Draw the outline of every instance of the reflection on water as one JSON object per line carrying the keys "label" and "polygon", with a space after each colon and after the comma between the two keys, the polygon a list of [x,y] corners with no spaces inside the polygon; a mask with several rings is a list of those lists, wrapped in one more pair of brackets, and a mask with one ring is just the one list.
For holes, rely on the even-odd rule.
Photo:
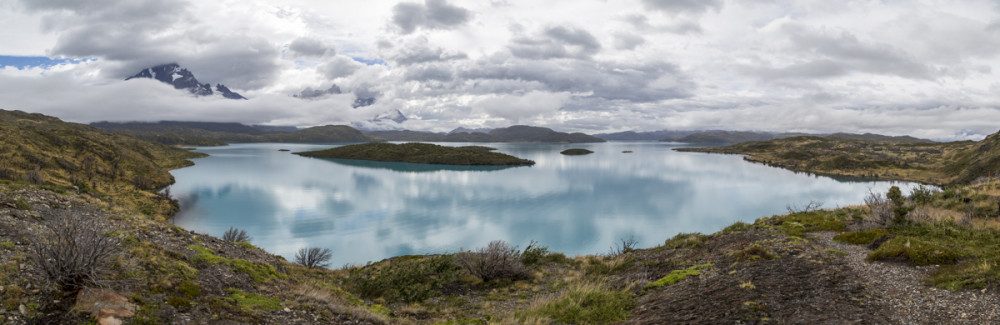
{"label": "reflection on water", "polygon": [[[332,145],[244,144],[198,149],[212,156],[196,160],[195,166],[173,171],[177,181],[170,191],[181,200],[182,210],[174,220],[179,226],[219,236],[232,225],[248,231],[256,245],[289,258],[299,248],[312,245],[334,250],[334,265],[357,264],[399,255],[451,252],[482,246],[498,238],[522,247],[532,240],[569,255],[606,252],[618,239],[634,236],[643,248],[656,245],[679,232],[714,232],[729,224],[784,212],[787,204],[802,205],[814,199],[829,207],[860,204],[870,188],[884,193],[891,182],[840,181],[744,162],[740,156],[673,152],[674,144],[650,142],[616,142],[580,145],[542,144],[488,144],[504,153],[536,161],[535,166],[510,168],[462,167],[306,158],[277,150],[285,147],[295,152],[328,148]],[[596,152],[585,156],[563,156],[559,152],[570,147],[583,147]]]}
{"label": "reflection on water", "polygon": [[494,171],[525,166],[474,166],[452,165],[431,164],[411,163],[404,163],[369,161],[349,159],[317,158],[347,166],[380,169],[384,169],[401,172],[423,172],[446,171]]}

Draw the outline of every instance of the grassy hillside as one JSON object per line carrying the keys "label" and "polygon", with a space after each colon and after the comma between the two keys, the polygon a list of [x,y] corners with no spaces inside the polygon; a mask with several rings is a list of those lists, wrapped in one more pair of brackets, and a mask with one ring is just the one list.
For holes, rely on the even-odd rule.
{"label": "grassy hillside", "polygon": [[[915,141],[879,141],[857,140],[852,137],[830,137],[802,136],[761,142],[750,142],[720,147],[698,148],[681,148],[677,151],[703,152],[748,155],[745,160],[801,171],[823,174],[870,178],[882,178],[908,180],[934,184],[948,184],[958,182],[965,182],[987,174],[986,166],[998,155],[989,153],[988,146],[971,142],[939,143]],[[973,162],[977,162],[984,167],[974,167]],[[992,142],[995,136],[991,136],[985,143]]]}
{"label": "grassy hillside", "polygon": [[86,125],[63,122],[56,118],[17,111],[0,110],[0,180],[17,183],[27,183],[61,191],[72,190],[107,197],[112,197],[138,205],[151,214],[166,215],[173,208],[164,200],[153,194],[154,190],[171,184],[174,178],[166,171],[193,164],[186,159],[199,157],[203,155],[159,144],[142,141],[128,136],[106,132]]}
{"label": "grassy hillside", "polygon": [[294,153],[306,157],[349,159],[379,161],[453,165],[534,165],[533,161],[519,158],[505,154],[491,152],[480,147],[450,147],[431,144],[417,143],[394,144],[388,143],[367,143],[338,147],[324,150]]}

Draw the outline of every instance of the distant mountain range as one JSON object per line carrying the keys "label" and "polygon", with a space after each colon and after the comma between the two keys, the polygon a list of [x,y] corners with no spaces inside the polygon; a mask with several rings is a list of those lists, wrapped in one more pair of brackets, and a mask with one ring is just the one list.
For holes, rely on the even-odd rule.
{"label": "distant mountain range", "polygon": [[163,121],[159,122],[130,122],[124,123],[104,122],[91,123],[92,126],[108,131],[127,134],[145,140],[171,145],[200,145],[204,146],[223,145],[230,143],[273,142],[292,142],[311,143],[334,142],[366,142],[374,140],[359,131],[348,126],[338,126],[330,125],[299,129],[292,127],[258,126],[249,126],[237,123],[192,122]]}
{"label": "distant mountain range", "polygon": [[141,139],[172,145],[223,145],[229,143],[254,142],[295,142],[310,143],[343,142],[399,141],[466,142],[540,142],[563,143],[604,142],[604,140],[581,133],[569,133],[557,132],[547,128],[520,125],[492,130],[488,133],[475,132],[471,133],[461,132],[448,134],[402,130],[403,131],[373,131],[363,132],[349,126],[325,126],[297,129],[291,127],[251,126],[235,123],[160,121],[162,122],[95,122],[90,125],[104,130],[132,135]]}
{"label": "distant mountain range", "polygon": [[519,125],[509,127],[494,129],[484,132],[462,132],[469,129],[457,129],[448,133],[436,133],[404,130],[400,131],[369,131],[365,133],[371,136],[389,141],[422,141],[445,142],[537,142],[560,143],[577,143],[604,142],[606,140],[581,133],[568,133],[558,132],[548,128]]}
{"label": "distant mountain range", "polygon": [[188,70],[175,63],[170,63],[144,69],[137,73],[125,79],[126,81],[134,79],[143,78],[155,79],[164,83],[172,85],[175,89],[183,89],[197,96],[210,96],[217,92],[225,98],[234,99],[248,99],[233,91],[224,85],[218,83],[214,88],[208,83],[201,84],[196,77]]}
{"label": "distant mountain range", "polygon": [[815,134],[787,132],[783,133],[778,133],[743,131],[703,130],[675,131],[662,130],[649,132],[640,132],[628,131],[624,132],[595,134],[594,136],[607,140],[616,141],[636,141],[640,140],[653,141],[676,142],[706,145],[713,145],[734,144],[757,141],[766,141],[801,136],[813,136],[826,137],[849,140],[908,142],[912,143],[925,142],[932,142],[931,140],[921,139],[909,136],[887,136],[869,133],[861,134],[838,133],[830,134]]}

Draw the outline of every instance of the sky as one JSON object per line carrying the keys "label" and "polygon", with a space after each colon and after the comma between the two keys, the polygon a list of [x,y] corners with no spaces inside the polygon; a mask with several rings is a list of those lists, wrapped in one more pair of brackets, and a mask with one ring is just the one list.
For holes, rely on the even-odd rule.
{"label": "sky", "polygon": [[[1000,130],[1000,1],[656,0],[431,0],[413,1],[213,0],[0,0],[0,108],[42,113],[75,122],[184,120],[303,126],[349,124],[366,128],[447,131],[458,127],[491,128],[525,124],[575,132],[599,132],[715,129],[779,132],[904,134],[939,140],[979,139]],[[147,67],[174,62],[190,70],[202,83],[222,83],[250,100],[196,97],[153,80],[123,80]],[[398,110],[410,119],[402,123],[371,120]],[[355,97],[376,97],[373,106],[352,108]],[[342,94],[321,93],[335,84]]]}

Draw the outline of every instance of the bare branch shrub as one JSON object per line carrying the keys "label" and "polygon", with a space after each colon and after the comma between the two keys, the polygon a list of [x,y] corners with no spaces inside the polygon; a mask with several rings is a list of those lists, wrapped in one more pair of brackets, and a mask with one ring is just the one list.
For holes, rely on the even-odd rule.
{"label": "bare branch shrub", "polygon": [[234,227],[231,227],[224,233],[222,239],[229,242],[245,242],[249,243],[252,239],[245,231]]}
{"label": "bare branch shrub", "polygon": [[864,200],[870,211],[870,221],[871,221],[881,226],[889,225],[893,219],[893,205],[887,198],[869,189],[869,193]]}
{"label": "bare branch shrub", "polygon": [[44,228],[37,241],[33,241],[30,247],[31,258],[40,268],[48,279],[54,282],[65,292],[75,292],[81,289],[86,285],[96,283],[98,272],[108,259],[121,251],[118,237],[109,232],[110,227],[92,217],[74,216],[66,214],[51,215],[43,224]]}
{"label": "bare branch shrub", "polygon": [[485,247],[480,248],[476,251],[464,251],[454,255],[459,266],[463,267],[473,275],[485,281],[500,279],[518,279],[527,278],[528,272],[521,259],[521,255],[516,247],[510,246],[507,242],[500,240],[496,240],[491,242]]}
{"label": "bare branch shrub", "polygon": [[630,236],[630,237],[626,239],[624,238],[620,239],[619,245],[612,247],[609,253],[610,256],[618,256],[626,254],[631,252],[635,250],[638,242],[635,238]]}
{"label": "bare branch shrub", "polygon": [[796,205],[791,205],[793,204],[786,205],[786,208],[790,214],[801,213],[807,213],[813,211],[819,210],[822,206],[823,202],[812,200],[810,200],[805,206],[800,208]]}
{"label": "bare branch shrub", "polygon": [[37,166],[35,169],[28,171],[25,177],[25,181],[32,184],[41,184],[45,183],[45,177]]}
{"label": "bare branch shrub", "polygon": [[295,263],[311,268],[325,268],[329,265],[329,261],[332,257],[332,253],[330,249],[326,248],[311,247],[307,248],[302,248],[295,254]]}

